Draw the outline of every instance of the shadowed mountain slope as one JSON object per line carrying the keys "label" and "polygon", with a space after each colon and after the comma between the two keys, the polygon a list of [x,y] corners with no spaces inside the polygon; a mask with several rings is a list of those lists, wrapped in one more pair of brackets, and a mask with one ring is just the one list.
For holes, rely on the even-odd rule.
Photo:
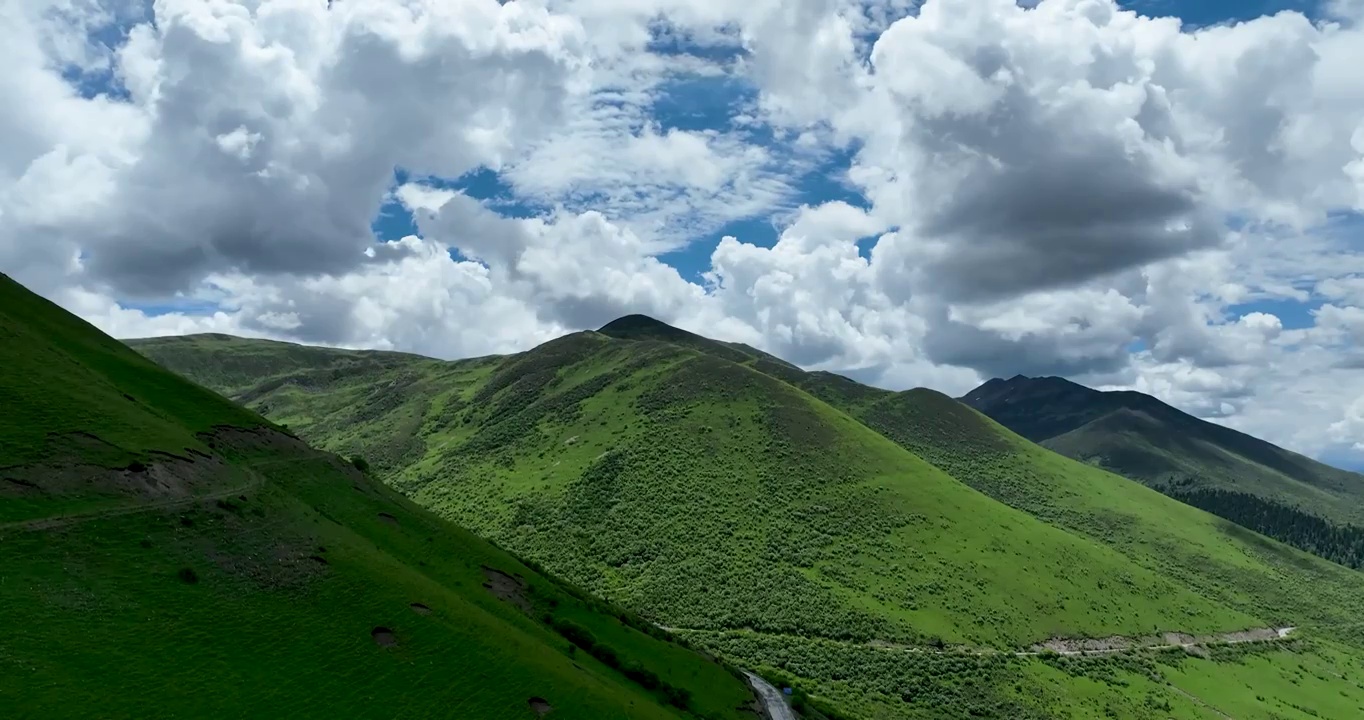
{"label": "shadowed mountain slope", "polygon": [[1018,433],[1064,455],[1121,474],[1258,531],[1356,568],[1364,561],[1364,475],[1334,468],[1232,429],[1193,417],[1149,396],[1134,392],[1099,392],[1059,378],[1018,378],[990,381],[965,396],[962,400]]}

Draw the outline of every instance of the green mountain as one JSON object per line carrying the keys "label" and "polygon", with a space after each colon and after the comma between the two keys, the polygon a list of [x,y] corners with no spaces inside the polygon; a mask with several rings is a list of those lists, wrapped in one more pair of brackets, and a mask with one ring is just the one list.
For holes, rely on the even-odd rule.
{"label": "green mountain", "polygon": [[1100,392],[1056,377],[1030,378],[1020,376],[1008,380],[992,379],[961,400],[1023,436],[1064,455],[1110,470],[1286,543],[1355,568],[1364,566],[1364,475],[1337,469],[1223,426],[1195,418],[1152,397],[1136,392]]}
{"label": "green mountain", "polygon": [[0,707],[5,718],[309,717],[610,718],[749,718],[753,697],[735,671],[665,639],[667,634],[625,611],[592,598],[420,508],[335,455],[321,452],[253,413],[172,374],[0,275],[0,627]]}
{"label": "green mountain", "polygon": [[[1245,718],[1350,717],[1364,711],[1364,687],[1341,678],[1359,670],[1364,576],[1262,537],[1123,478],[1049,452],[946,396],[925,389],[894,394],[827,373],[810,373],[746,346],[717,342],[634,315],[515,355],[452,362],[209,336],[132,341],[140,353],[232,396],[330,451],[363,454],[390,485],[435,511],[730,660],[789,682],[816,707],[856,718],[996,717]],[[1042,642],[1072,654],[1039,652]]]}

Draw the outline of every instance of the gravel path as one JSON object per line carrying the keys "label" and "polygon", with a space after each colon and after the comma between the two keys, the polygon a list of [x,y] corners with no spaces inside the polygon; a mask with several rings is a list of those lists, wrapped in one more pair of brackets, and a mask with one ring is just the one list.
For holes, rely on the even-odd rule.
{"label": "gravel path", "polygon": [[769,720],[797,720],[797,716],[787,702],[782,692],[760,677],[752,673],[744,671],[749,683],[760,699]]}

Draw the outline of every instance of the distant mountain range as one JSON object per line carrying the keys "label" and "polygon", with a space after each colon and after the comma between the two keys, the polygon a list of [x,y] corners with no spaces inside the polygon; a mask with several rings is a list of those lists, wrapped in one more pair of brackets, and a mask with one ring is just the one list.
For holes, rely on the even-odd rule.
{"label": "distant mountain range", "polygon": [[1057,452],[1144,483],[1171,496],[1311,552],[1356,568],[1364,559],[1364,475],[1332,467],[1238,431],[1194,417],[1148,395],[1130,391],[1100,392],[1061,378],[1017,376],[1007,380],[993,378],[960,399],[1019,434]]}

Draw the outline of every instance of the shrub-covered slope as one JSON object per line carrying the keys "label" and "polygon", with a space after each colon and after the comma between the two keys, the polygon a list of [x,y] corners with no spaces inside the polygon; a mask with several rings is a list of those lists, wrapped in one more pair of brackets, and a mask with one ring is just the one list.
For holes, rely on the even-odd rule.
{"label": "shrub-covered slope", "polygon": [[[578,333],[502,361],[477,382],[455,383],[442,394],[421,393],[396,411],[427,421],[418,434],[426,454],[389,476],[390,483],[419,502],[552,568],[581,586],[627,604],[665,625],[701,629],[741,628],[842,639],[916,641],[936,637],[950,642],[1023,646],[1049,637],[1147,633],[1158,630],[1216,631],[1255,625],[1259,619],[1205,601],[1108,549],[994,502],[828,405],[789,384],[723,357],[656,340],[622,341],[596,333]],[[1122,575],[1128,581],[1113,589],[1101,587],[1106,578]],[[484,368],[457,364],[454,369],[475,374]]]}
{"label": "shrub-covered slope", "polygon": [[428,513],[338,458],[312,449],[259,417],[164,370],[0,275],[0,576],[0,709],[12,718],[299,717],[442,717],[523,719],[548,710],[551,718],[752,718],[750,693],[728,668],[665,640],[656,628],[559,583],[479,538]]}
{"label": "shrub-covered slope", "polygon": [[[247,400],[329,449],[375,455],[389,482],[416,500],[729,657],[782,675],[855,717],[1062,717],[1219,717],[1170,683],[1174,667],[1186,678],[1221,678],[1217,661],[1134,653],[1069,663],[1015,653],[1049,637],[1147,636],[1160,631],[1207,633],[1273,625],[1310,625],[1303,638],[1257,651],[1275,667],[1329,667],[1353,636],[1348,628],[1364,585],[1353,573],[1225,524],[1135,483],[1040,449],[952,399],[932,392],[888,393],[826,373],[808,373],[743,346],[721,344],[636,316],[514,356],[448,363],[412,359],[398,368],[341,378],[327,387],[307,387],[311,367],[285,367],[260,382],[272,390]],[[1309,693],[1266,697],[1259,717],[1307,717]],[[175,368],[160,339],[137,343],[139,350]],[[1341,684],[1341,706],[1360,707],[1355,685]],[[1320,597],[1296,592],[1308,582],[1324,588]]]}
{"label": "shrub-covered slope", "polygon": [[1099,392],[1059,378],[993,379],[965,396],[962,400],[1022,435],[1060,453],[1134,479],[1181,500],[1285,542],[1354,568],[1364,564],[1364,475],[1334,468],[1226,427],[1195,418],[1149,396],[1134,392]]}

